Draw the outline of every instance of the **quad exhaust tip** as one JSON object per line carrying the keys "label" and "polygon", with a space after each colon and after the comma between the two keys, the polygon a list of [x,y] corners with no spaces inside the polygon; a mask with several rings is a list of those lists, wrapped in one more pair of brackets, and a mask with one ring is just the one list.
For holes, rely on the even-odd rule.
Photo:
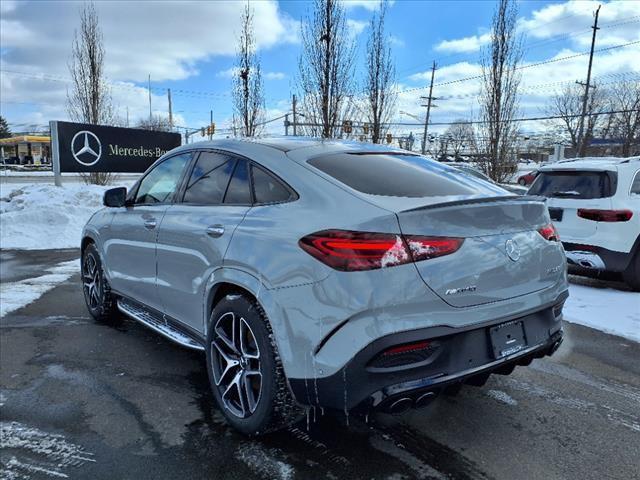
{"label": "quad exhaust tip", "polygon": [[385,410],[389,413],[396,415],[402,414],[410,409],[413,405],[413,400],[408,397],[403,397],[396,400],[391,403]]}
{"label": "quad exhaust tip", "polygon": [[416,398],[414,405],[415,408],[421,408],[425,407],[431,403],[436,397],[436,393],[434,392],[426,392]]}
{"label": "quad exhaust tip", "polygon": [[431,391],[416,395],[415,397],[402,397],[394,400],[382,408],[384,412],[396,415],[402,414],[412,408],[418,409],[425,407],[431,403],[437,396],[436,392]]}

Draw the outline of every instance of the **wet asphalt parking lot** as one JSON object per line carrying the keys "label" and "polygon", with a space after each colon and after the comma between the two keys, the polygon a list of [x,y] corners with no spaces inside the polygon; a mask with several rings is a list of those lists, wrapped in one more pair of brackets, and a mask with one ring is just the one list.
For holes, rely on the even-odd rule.
{"label": "wet asphalt parking lot", "polygon": [[[247,439],[228,428],[212,400],[203,355],[179,347],[126,318],[113,325],[96,323],[85,310],[78,273],[26,306],[0,319],[0,411],[1,423],[0,478],[183,479],[414,479],[640,479],[640,344],[574,324],[565,323],[566,339],[556,356],[534,361],[530,367],[518,367],[511,376],[492,376],[484,387],[465,386],[456,397],[442,396],[426,408],[397,416],[377,414],[369,418],[315,413],[289,429],[257,439]],[[78,257],[76,250],[36,252],[2,251],[0,277],[5,284],[41,275],[46,268]]]}

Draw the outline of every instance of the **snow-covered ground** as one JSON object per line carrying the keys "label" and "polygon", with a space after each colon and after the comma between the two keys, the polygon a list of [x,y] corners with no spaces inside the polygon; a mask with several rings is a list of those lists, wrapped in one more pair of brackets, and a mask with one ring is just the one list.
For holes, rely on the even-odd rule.
{"label": "snow-covered ground", "polygon": [[616,335],[640,342],[640,294],[606,287],[604,283],[591,279],[577,277],[572,279],[569,292],[570,296],[565,305],[563,312],[566,321],[583,325]]}
{"label": "snow-covered ground", "polygon": [[80,184],[65,184],[61,187],[45,184],[0,184],[0,249],[27,249],[31,250],[46,249],[74,248],[79,246],[82,228],[94,212],[102,207],[102,198],[104,191],[110,187]]}
{"label": "snow-covered ground", "polygon": [[65,281],[80,270],[80,260],[73,260],[60,263],[48,269],[46,273],[38,277],[25,279],[20,281],[0,284],[0,317],[3,317],[9,313],[25,306],[35,301],[48,291],[52,289],[57,285]]}

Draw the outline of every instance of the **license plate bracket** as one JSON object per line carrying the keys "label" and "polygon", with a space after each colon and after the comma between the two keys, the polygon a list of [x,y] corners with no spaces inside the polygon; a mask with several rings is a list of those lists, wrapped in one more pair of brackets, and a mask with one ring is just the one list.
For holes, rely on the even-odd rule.
{"label": "license plate bracket", "polygon": [[527,344],[523,323],[522,321],[511,321],[490,328],[489,332],[493,350],[494,358],[498,359],[516,353],[526,348]]}

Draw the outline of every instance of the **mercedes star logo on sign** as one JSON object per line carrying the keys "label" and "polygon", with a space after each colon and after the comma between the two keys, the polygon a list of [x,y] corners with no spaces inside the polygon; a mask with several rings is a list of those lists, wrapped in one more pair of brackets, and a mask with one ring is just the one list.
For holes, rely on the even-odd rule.
{"label": "mercedes star logo on sign", "polygon": [[75,134],[71,142],[71,152],[75,160],[82,165],[89,166],[96,164],[100,159],[102,152],[102,148],[99,138],[93,133],[83,129]]}
{"label": "mercedes star logo on sign", "polygon": [[508,256],[511,260],[515,262],[519,260],[520,256],[520,249],[518,245],[515,240],[511,239],[508,239],[505,244],[506,252]]}

